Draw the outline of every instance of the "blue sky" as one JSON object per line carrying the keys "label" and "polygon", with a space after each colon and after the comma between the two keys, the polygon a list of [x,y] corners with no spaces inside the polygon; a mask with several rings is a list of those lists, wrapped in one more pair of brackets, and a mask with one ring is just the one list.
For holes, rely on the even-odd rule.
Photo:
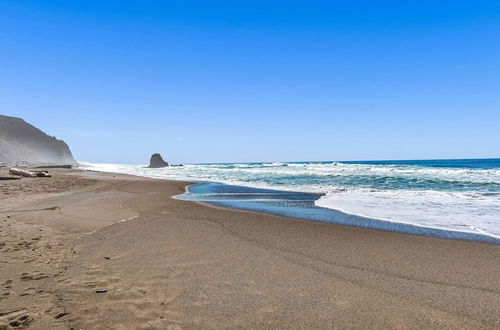
{"label": "blue sky", "polygon": [[20,117],[68,143],[77,159],[95,162],[144,163],[152,152],[161,152],[171,162],[208,162],[306,160],[351,160],[500,157],[500,1],[138,1],[77,1],[1,0],[0,8],[0,113]]}

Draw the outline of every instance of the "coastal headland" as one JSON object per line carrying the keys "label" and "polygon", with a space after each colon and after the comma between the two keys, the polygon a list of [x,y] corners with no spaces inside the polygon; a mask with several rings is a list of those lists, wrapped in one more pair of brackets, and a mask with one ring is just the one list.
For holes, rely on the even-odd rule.
{"label": "coastal headland", "polygon": [[28,178],[2,182],[0,188],[0,328],[69,329],[172,328],[355,328],[396,329],[446,328],[495,329],[500,327],[500,246],[486,243],[441,239],[299,220],[251,212],[218,208],[199,203],[170,198],[184,192],[188,182],[159,180],[117,174],[53,168],[50,178]]}

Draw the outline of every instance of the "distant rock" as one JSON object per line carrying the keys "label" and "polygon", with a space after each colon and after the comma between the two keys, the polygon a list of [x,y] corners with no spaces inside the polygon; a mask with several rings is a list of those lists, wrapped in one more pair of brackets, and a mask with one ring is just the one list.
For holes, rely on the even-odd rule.
{"label": "distant rock", "polygon": [[150,163],[149,168],[160,168],[169,166],[168,162],[164,161],[162,157],[159,153],[156,153],[152,155],[150,159]]}
{"label": "distant rock", "polygon": [[50,136],[30,124],[19,118],[0,115],[0,163],[11,164],[45,165],[50,164],[64,165],[65,164],[77,165],[67,144],[63,141]]}

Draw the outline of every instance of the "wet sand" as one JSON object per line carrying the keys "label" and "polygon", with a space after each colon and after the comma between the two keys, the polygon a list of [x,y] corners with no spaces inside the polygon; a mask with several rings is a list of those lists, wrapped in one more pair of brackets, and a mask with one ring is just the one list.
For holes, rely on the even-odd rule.
{"label": "wet sand", "polygon": [[176,200],[169,197],[183,192],[188,183],[73,170],[51,170],[53,177],[0,182],[0,328],[66,329],[207,328],[465,328],[500,328],[500,246],[485,243],[439,239],[291,219],[243,211],[222,209],[188,201]]}

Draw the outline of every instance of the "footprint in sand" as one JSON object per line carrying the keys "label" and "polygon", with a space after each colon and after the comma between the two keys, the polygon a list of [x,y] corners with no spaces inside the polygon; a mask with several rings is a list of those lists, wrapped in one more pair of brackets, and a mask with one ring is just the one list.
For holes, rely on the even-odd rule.
{"label": "footprint in sand", "polygon": [[22,281],[37,280],[43,279],[48,277],[48,275],[47,274],[35,272],[36,273],[29,274],[31,273],[22,273],[20,278]]}
{"label": "footprint in sand", "polygon": [[38,291],[34,288],[29,288],[25,289],[23,293],[19,294],[19,296],[26,296],[31,295],[36,293]]}
{"label": "footprint in sand", "polygon": [[62,318],[63,317],[69,314],[70,313],[63,312],[61,312],[57,314],[53,317],[56,319]]}
{"label": "footprint in sand", "polygon": [[16,309],[18,310],[13,310],[6,312],[0,313],[0,329],[7,329],[8,327],[17,328],[25,327],[33,321],[33,317],[26,313],[26,309]]}

